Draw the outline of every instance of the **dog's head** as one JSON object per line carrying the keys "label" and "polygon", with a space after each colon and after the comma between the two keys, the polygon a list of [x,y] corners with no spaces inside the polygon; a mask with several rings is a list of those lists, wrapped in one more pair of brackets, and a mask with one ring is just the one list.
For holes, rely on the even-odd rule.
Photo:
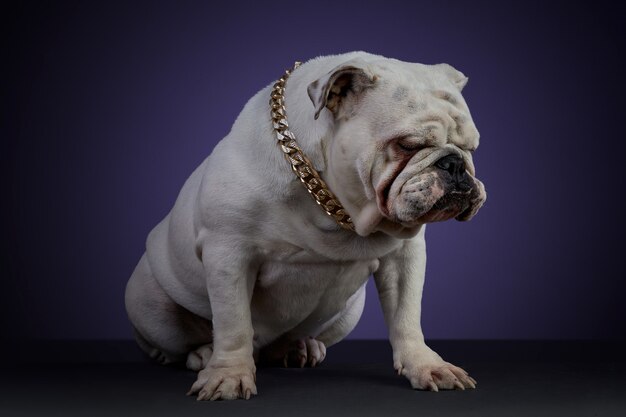
{"label": "dog's head", "polygon": [[324,116],[331,124],[331,133],[326,145],[328,183],[352,216],[357,233],[364,236],[378,230],[402,237],[409,237],[418,231],[421,224],[449,219],[468,220],[474,216],[486,199],[485,187],[476,177],[471,153],[478,147],[479,135],[461,91],[469,79],[448,64],[424,65],[377,57],[366,61],[360,58],[353,59],[340,65],[308,86],[308,92],[315,109],[314,118]]}

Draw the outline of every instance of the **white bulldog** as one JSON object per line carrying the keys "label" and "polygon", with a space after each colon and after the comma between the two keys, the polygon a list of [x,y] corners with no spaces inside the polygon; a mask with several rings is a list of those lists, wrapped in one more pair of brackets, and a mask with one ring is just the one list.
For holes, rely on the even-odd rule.
{"label": "white bulldog", "polygon": [[284,103],[288,125],[300,147],[351,218],[354,231],[341,226],[312,200],[278,147],[268,103],[273,87],[269,86],[259,92],[246,104],[230,132],[186,181],[171,212],[148,234],[146,248],[127,285],[125,303],[140,348],[163,363],[185,360],[189,368],[200,372],[188,394],[198,394],[198,400],[249,398],[256,393],[255,362],[278,360],[286,365],[313,366],[325,360],[326,348],[342,340],[355,327],[363,311],[368,277],[373,273],[389,330],[395,370],[408,378],[413,388],[430,390],[475,388],[475,382],[464,370],[447,362],[426,345],[419,321],[426,260],[424,233],[425,223],[450,219],[468,220],[478,211],[486,196],[482,183],[475,178],[471,154],[478,146],[479,136],[461,92],[468,78],[447,64],[427,65],[403,62],[361,52],[312,59],[294,70],[284,86]]}

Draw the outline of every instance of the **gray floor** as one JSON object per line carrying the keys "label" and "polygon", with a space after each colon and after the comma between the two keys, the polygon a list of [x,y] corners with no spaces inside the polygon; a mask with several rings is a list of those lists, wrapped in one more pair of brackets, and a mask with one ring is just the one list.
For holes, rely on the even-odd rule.
{"label": "gray floor", "polygon": [[[130,341],[104,341],[100,342],[61,342],[29,343],[5,353],[5,362],[0,370],[0,416],[98,416],[102,415],[191,416],[346,416],[428,416],[451,415],[476,416],[626,416],[626,363],[621,352],[626,351],[624,342],[522,342],[490,341],[434,341],[429,344],[450,361],[465,368],[479,383],[477,390],[432,393],[412,390],[405,379],[394,374],[391,364],[391,351],[386,341],[347,341],[330,348],[327,359],[320,367],[305,369],[261,368],[256,372],[259,395],[248,401],[220,402],[198,402],[184,394],[195,379],[194,373],[179,366],[161,366],[147,360]],[[14,359],[6,361],[7,354]]]}

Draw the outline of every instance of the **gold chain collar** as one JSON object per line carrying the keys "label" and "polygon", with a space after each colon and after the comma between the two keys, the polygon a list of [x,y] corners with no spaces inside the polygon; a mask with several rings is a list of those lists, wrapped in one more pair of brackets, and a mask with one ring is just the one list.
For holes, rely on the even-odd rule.
{"label": "gold chain collar", "polygon": [[273,128],[281,149],[295,174],[300,180],[310,194],[329,216],[333,217],[342,228],[354,231],[353,222],[337,198],[330,190],[313,166],[310,160],[303,154],[296,141],[295,135],[288,128],[284,96],[286,82],[291,73],[300,66],[302,62],[296,62],[293,68],[286,70],[285,74],[273,85],[270,102]]}

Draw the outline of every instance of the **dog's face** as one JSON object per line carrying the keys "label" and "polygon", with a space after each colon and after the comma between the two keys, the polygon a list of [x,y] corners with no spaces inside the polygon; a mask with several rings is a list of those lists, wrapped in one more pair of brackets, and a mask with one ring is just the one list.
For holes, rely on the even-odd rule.
{"label": "dog's face", "polygon": [[484,186],[476,177],[471,154],[478,147],[479,135],[461,92],[468,79],[463,74],[446,64],[432,65],[413,64],[389,59],[373,62],[352,61],[340,66],[309,86],[309,94],[317,110],[316,119],[325,106],[331,111],[333,119],[333,133],[327,145],[327,172],[339,198],[353,218],[357,232],[362,235],[370,234],[382,222],[391,222],[405,230],[418,230],[421,224],[451,219],[468,220],[474,216],[486,198]]}

